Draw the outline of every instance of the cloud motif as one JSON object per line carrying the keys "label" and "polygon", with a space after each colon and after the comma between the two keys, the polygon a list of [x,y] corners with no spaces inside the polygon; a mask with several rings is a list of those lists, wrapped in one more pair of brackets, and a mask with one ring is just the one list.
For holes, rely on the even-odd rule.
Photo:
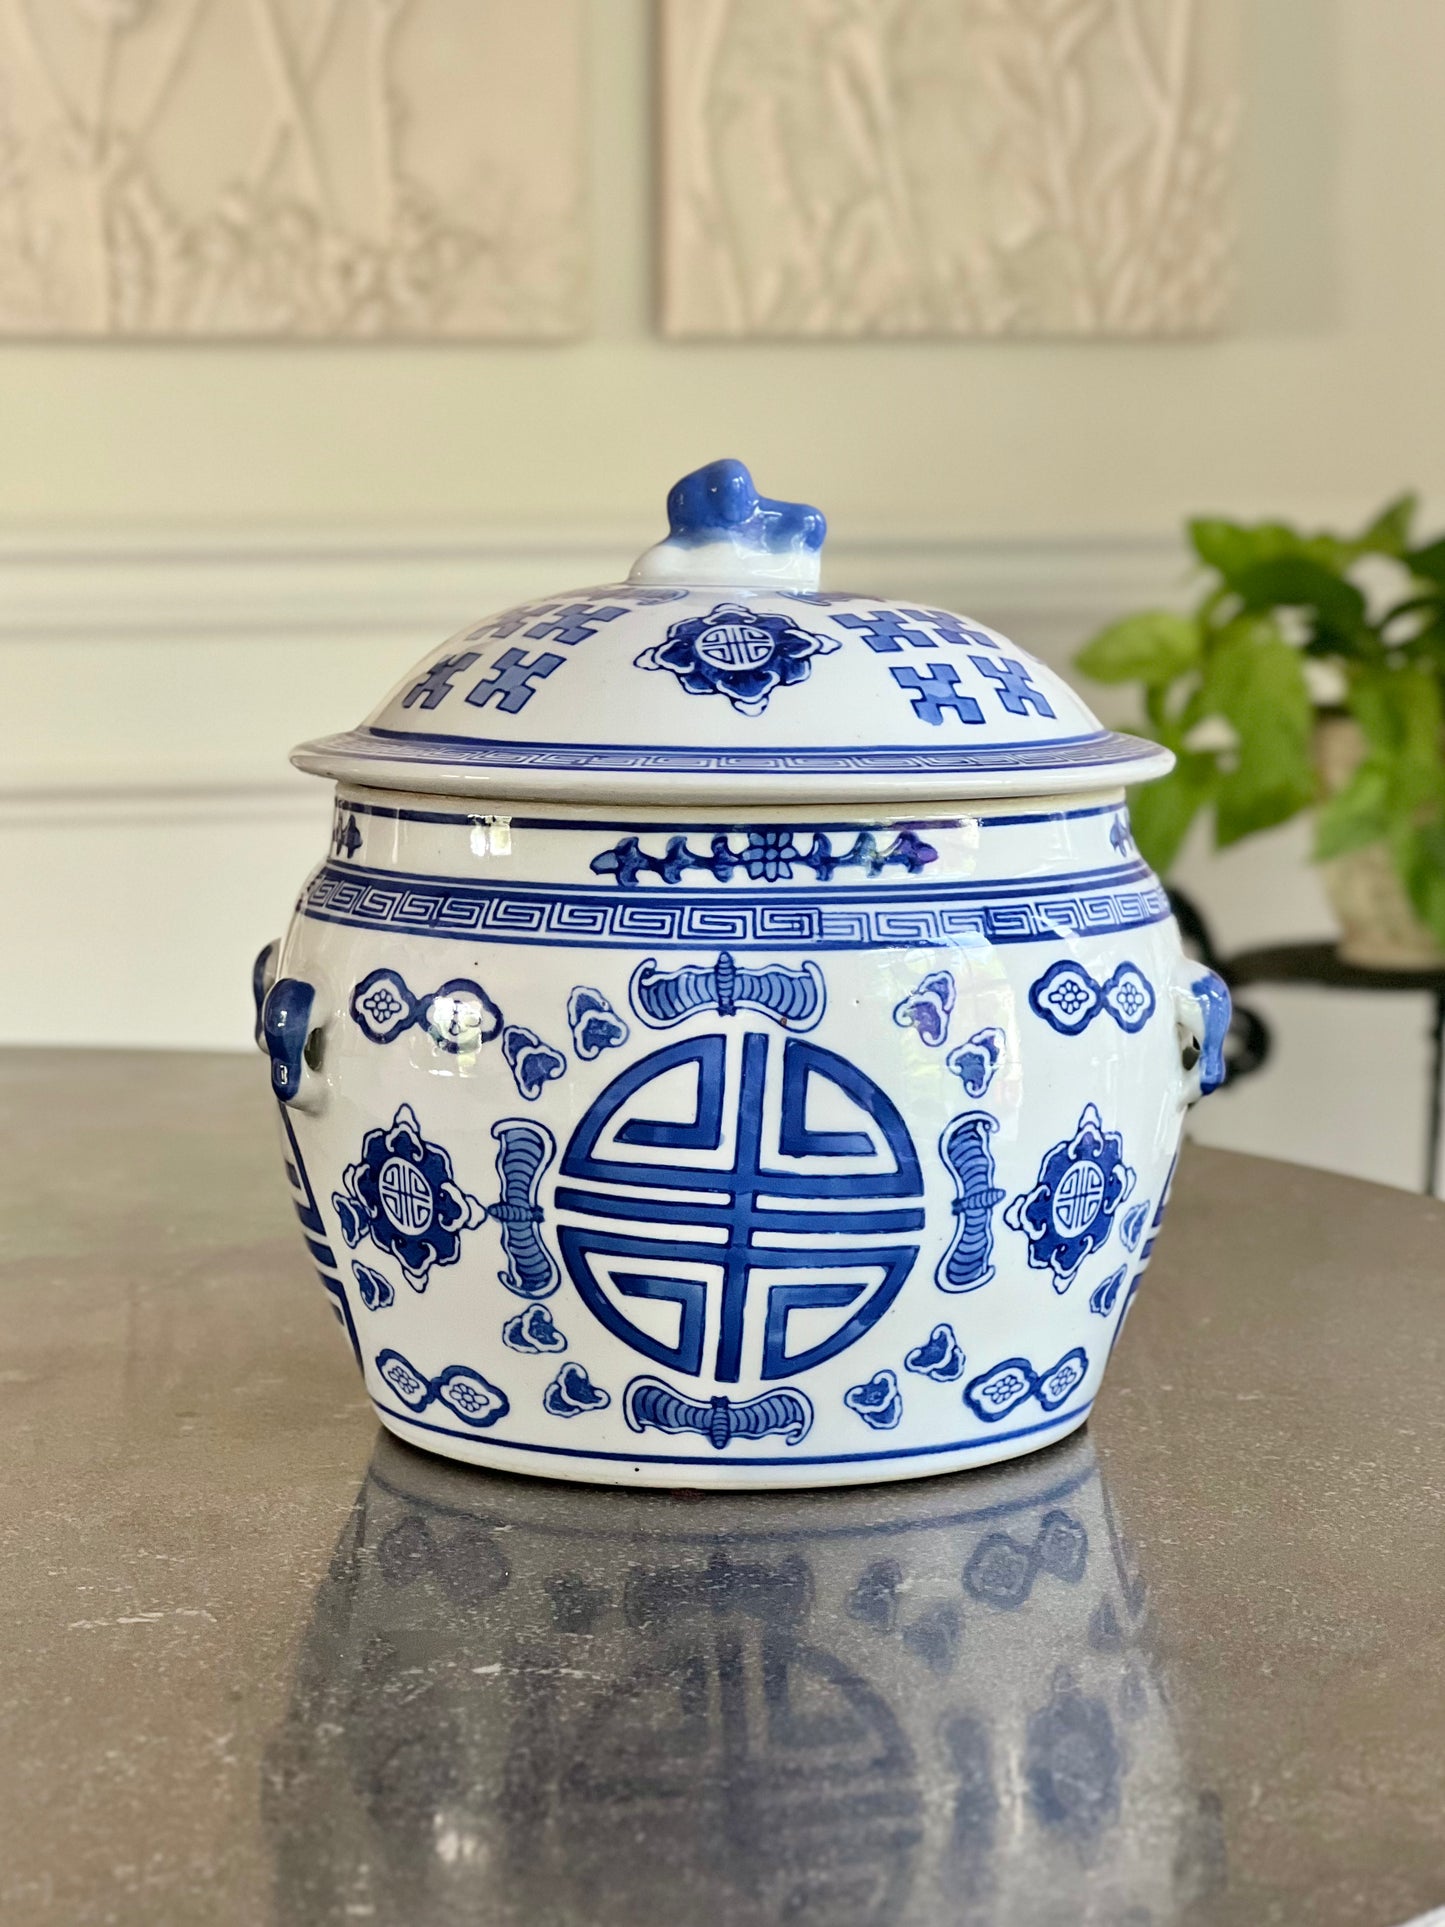
{"label": "cloud motif", "polygon": [[843,1403],[873,1429],[893,1429],[899,1424],[903,1411],[903,1402],[894,1373],[886,1369],[879,1372],[866,1382],[852,1387],[844,1393]]}
{"label": "cloud motif", "polygon": [[544,1411],[561,1418],[570,1418],[585,1412],[599,1411],[609,1406],[612,1400],[606,1391],[593,1385],[586,1371],[579,1363],[564,1364],[544,1393],[542,1401]]}
{"label": "cloud motif", "polygon": [[522,1025],[508,1024],[502,1032],[502,1050],[521,1097],[535,1102],[547,1081],[561,1077],[566,1071],[566,1061],[561,1052],[543,1042],[535,1032]]}
{"label": "cloud motif", "polygon": [[1095,1288],[1089,1300],[1089,1308],[1091,1312],[1106,1316],[1111,1312],[1126,1273],[1126,1266],[1120,1266]]}
{"label": "cloud motif", "polygon": [[962,1376],[966,1363],[965,1356],[950,1325],[945,1322],[934,1326],[925,1343],[907,1353],[903,1364],[907,1371],[945,1383],[954,1382]]}
{"label": "cloud motif", "polygon": [[595,1059],[603,1050],[621,1046],[630,1035],[629,1026],[600,991],[586,986],[576,986],[569,995],[566,1016],[577,1056],[585,1061]]}
{"label": "cloud motif", "polygon": [[1126,1251],[1133,1252],[1139,1244],[1149,1213],[1150,1201],[1146,1200],[1132,1206],[1120,1222],[1120,1240]]}
{"label": "cloud motif", "polygon": [[353,1261],[352,1268],[363,1304],[368,1311],[376,1311],[389,1307],[394,1303],[395,1295],[392,1285],[383,1275],[358,1261]]}
{"label": "cloud motif", "polygon": [[555,1324],[546,1307],[540,1304],[532,1304],[528,1308],[505,1321],[501,1335],[504,1344],[514,1351],[527,1354],[560,1353],[566,1349],[567,1340]]}
{"label": "cloud motif", "polygon": [[972,1035],[965,1044],[957,1047],[946,1058],[946,1066],[960,1078],[966,1092],[971,1098],[980,1099],[986,1094],[1001,1060],[1005,1042],[1004,1031],[995,1027],[985,1027]]}
{"label": "cloud motif", "polygon": [[914,990],[899,1002],[893,1013],[895,1023],[901,1027],[915,1027],[925,1045],[937,1047],[945,1041],[956,995],[953,977],[946,970],[927,974]]}

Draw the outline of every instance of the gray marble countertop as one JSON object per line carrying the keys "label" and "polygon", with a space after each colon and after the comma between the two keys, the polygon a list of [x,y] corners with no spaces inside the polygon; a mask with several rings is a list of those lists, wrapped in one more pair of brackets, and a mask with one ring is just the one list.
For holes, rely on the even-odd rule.
{"label": "gray marble countertop", "polygon": [[380,1434],[291,1224],[261,1063],[226,1057],[77,1051],[0,1053],[2,1312],[0,1323],[0,1921],[730,1926],[734,1923],[1162,1927],[1169,1922],[1394,1927],[1445,1898],[1445,1205],[1294,1167],[1191,1149],[1155,1260],[1088,1429],[1008,1468],[842,1493],[735,1497],[613,1492],[484,1474],[426,1459]]}

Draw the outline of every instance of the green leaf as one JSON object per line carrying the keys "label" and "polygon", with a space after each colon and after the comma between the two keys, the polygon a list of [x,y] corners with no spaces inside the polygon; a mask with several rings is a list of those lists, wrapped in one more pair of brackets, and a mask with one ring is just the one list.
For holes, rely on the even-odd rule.
{"label": "green leaf", "polygon": [[1217,758],[1210,752],[1182,752],[1169,775],[1130,792],[1130,821],[1136,844],[1142,856],[1159,875],[1165,875],[1171,867],[1194,818],[1211,800],[1217,780]]}
{"label": "green leaf", "polygon": [[1314,856],[1317,861],[1325,861],[1380,840],[1390,832],[1393,821],[1390,805],[1388,772],[1377,764],[1367,761],[1358,767],[1345,787],[1322,806],[1317,817]]}
{"label": "green leaf", "polygon": [[1417,914],[1441,942],[1445,944],[1445,825],[1437,820],[1421,826],[1401,825],[1392,836],[1391,843],[1395,865]]}
{"label": "green leaf", "polygon": [[1445,796],[1445,759],[1442,755],[1442,733],[1445,729],[1440,682],[1427,666],[1405,663],[1356,675],[1349,692],[1349,707],[1361,726],[1369,747],[1369,761],[1387,770],[1391,808],[1406,812]]}
{"label": "green leaf", "polygon": [[1196,619],[1165,611],[1149,611],[1123,619],[1099,631],[1076,655],[1075,664],[1087,675],[1100,683],[1118,683],[1137,680],[1152,688],[1167,686],[1198,663],[1203,637]]}
{"label": "green leaf", "polygon": [[1238,749],[1232,766],[1221,775],[1216,796],[1216,841],[1222,847],[1284,821],[1315,802],[1317,782],[1311,750],[1314,716],[1300,652],[1290,646],[1272,623],[1257,616],[1241,618],[1222,631],[1212,651],[1203,684],[1207,711],[1226,717],[1237,735]]}
{"label": "green leaf", "polygon": [[1445,586],[1445,537],[1441,537],[1426,546],[1406,552],[1403,559],[1413,574],[1426,580]]}
{"label": "green leaf", "polygon": [[1246,612],[1261,612],[1280,606],[1296,606],[1314,609],[1328,627],[1353,637],[1366,626],[1366,598],[1347,578],[1305,556],[1282,556],[1250,565],[1236,573],[1232,582]]}
{"label": "green leaf", "polygon": [[1287,558],[1311,561],[1326,569],[1341,570],[1349,561],[1349,545],[1337,537],[1322,535],[1307,537],[1284,523],[1237,524],[1215,518],[1197,518],[1188,524],[1191,542],[1201,560],[1217,571],[1231,587],[1236,587],[1240,574],[1261,564]]}
{"label": "green leaf", "polygon": [[1407,492],[1389,503],[1371,522],[1350,546],[1359,554],[1373,553],[1402,558],[1408,546],[1412,522],[1418,509],[1418,496],[1413,492]]}

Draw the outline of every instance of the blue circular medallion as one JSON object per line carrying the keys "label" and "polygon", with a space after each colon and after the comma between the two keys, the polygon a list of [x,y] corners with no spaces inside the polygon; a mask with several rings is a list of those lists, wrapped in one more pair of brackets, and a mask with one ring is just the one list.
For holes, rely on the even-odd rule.
{"label": "blue circular medallion", "polygon": [[583,1301],[606,1328],[640,1354],[681,1373],[725,1385],[803,1373],[857,1342],[892,1303],[913,1265],[924,1220],[921,1169],[898,1108],[879,1087],[849,1060],[797,1037],[746,1029],[674,1043],[632,1064],[608,1085],[581,1120],[563,1157],[556,1200],[563,1260]]}
{"label": "blue circular medallion", "polygon": [[1103,1175],[1097,1163],[1086,1158],[1070,1166],[1061,1179],[1052,1201],[1052,1215],[1055,1228],[1063,1237],[1074,1237],[1092,1223],[1103,1201],[1105,1188]]}
{"label": "blue circular medallion", "polygon": [[378,1194],[389,1218],[399,1230],[412,1236],[420,1235],[430,1224],[434,1214],[434,1200],[432,1190],[425,1177],[415,1164],[400,1156],[393,1156],[383,1164],[377,1182]]}

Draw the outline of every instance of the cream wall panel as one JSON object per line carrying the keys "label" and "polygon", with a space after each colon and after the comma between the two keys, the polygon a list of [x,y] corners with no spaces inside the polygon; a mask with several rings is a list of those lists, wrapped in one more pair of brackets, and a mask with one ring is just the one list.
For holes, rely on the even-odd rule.
{"label": "cream wall panel", "polygon": [[395,338],[553,336],[577,331],[583,316],[581,0],[284,0],[115,0],[69,5],[15,0],[0,10],[0,332],[27,336]]}
{"label": "cream wall panel", "polygon": [[1445,253],[1428,245],[1437,183],[1445,179],[1445,120],[1437,101],[1445,57],[1445,6],[1429,0],[1247,0],[1241,61],[1249,101],[1240,141],[1240,287],[1227,337],[1163,342],[850,342],[816,346],[659,341],[652,333],[652,56],[650,0],[589,0],[591,124],[586,159],[595,261],[591,334],[574,345],[209,346],[175,353],[131,343],[0,346],[0,520],[375,522],[429,527],[508,520],[655,523],[667,482],[702,461],[733,452],[749,461],[768,492],[823,501],[837,531],[1009,536],[1168,531],[1199,508],[1351,518],[1408,481],[1445,501],[1445,445],[1428,385],[1445,329]]}
{"label": "cream wall panel", "polygon": [[863,0],[844,8],[754,0],[662,0],[663,321],[677,336],[1164,335],[1208,331],[1225,315],[1234,287],[1233,157],[1240,110],[1234,0]]}

